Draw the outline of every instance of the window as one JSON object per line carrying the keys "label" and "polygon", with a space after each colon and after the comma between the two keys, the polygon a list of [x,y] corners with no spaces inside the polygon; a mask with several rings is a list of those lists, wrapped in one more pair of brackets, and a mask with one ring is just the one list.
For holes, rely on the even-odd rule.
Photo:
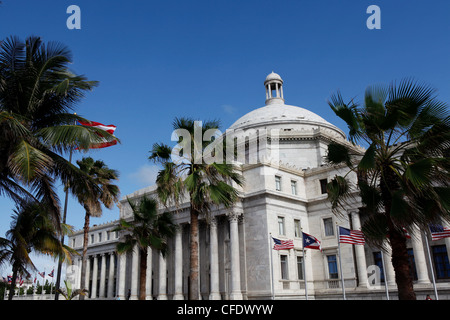
{"label": "window", "polygon": [[299,281],[304,279],[303,270],[303,257],[299,256],[297,256],[297,271]]}
{"label": "window", "polygon": [[414,253],[412,248],[408,249],[407,248],[409,261],[410,268],[410,272],[414,280],[418,280],[418,278],[415,263]]}
{"label": "window", "polygon": [[285,235],[285,221],[284,217],[278,217],[278,227],[279,235]]}
{"label": "window", "polygon": [[279,176],[275,176],[275,187],[277,191],[281,191],[281,177]]}
{"label": "window", "polygon": [[98,241],[101,242],[102,240],[102,233],[98,233]]}
{"label": "window", "polygon": [[76,238],[72,239],[72,248],[74,248],[76,244]]}
{"label": "window", "polygon": [[373,254],[374,258],[374,262],[380,269],[380,282],[383,283],[384,283],[385,279],[384,278],[383,263],[381,255],[383,253],[379,252],[374,252]]}
{"label": "window", "polygon": [[331,218],[327,218],[323,219],[324,226],[325,236],[334,236],[334,232],[333,219]]}
{"label": "window", "polygon": [[450,278],[450,267],[446,246],[444,245],[443,245],[432,246],[433,260],[436,271],[436,278],[439,279],[446,279]]}
{"label": "window", "polygon": [[328,255],[327,258],[328,265],[329,279],[338,279],[338,271],[337,266],[336,255]]}
{"label": "window", "polygon": [[91,234],[91,243],[94,243],[94,234]]}
{"label": "window", "polygon": [[328,183],[327,179],[321,179],[320,181],[319,179],[321,191],[321,194],[326,194],[327,192],[327,183]]}
{"label": "window", "polygon": [[300,238],[302,236],[301,231],[301,224],[300,220],[294,219],[294,233],[295,237]]}
{"label": "window", "polygon": [[280,259],[281,275],[281,279],[288,279],[288,270],[287,255],[280,255]]}
{"label": "window", "polygon": [[293,195],[297,195],[297,182],[293,180],[291,180],[291,191]]}
{"label": "window", "polygon": [[108,231],[106,233],[106,240],[109,241],[110,239],[110,235],[111,237],[110,233],[112,232]]}

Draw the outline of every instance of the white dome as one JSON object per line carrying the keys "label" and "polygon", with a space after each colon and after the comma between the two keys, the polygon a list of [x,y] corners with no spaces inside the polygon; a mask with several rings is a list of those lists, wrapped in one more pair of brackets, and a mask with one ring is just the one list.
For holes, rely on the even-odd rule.
{"label": "white dome", "polygon": [[266,77],[265,82],[272,80],[276,80],[283,81],[280,75],[276,73],[275,74],[272,70],[272,73],[271,73]]}
{"label": "white dome", "polygon": [[285,124],[296,124],[296,128],[305,127],[309,127],[313,126],[318,127],[325,127],[334,131],[338,132],[341,136],[345,138],[344,132],[318,115],[306,109],[296,106],[281,104],[271,104],[251,111],[240,118],[230,126],[230,129],[242,129],[263,127],[267,126]]}

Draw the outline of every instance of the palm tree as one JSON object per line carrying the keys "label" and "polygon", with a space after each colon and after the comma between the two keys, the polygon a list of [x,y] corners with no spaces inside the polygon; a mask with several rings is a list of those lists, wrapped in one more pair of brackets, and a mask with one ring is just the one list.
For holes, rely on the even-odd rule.
{"label": "palm tree", "polygon": [[71,54],[68,48],[56,42],[43,43],[39,37],[28,37],[24,43],[16,37],[10,37],[0,43],[0,194],[8,196],[17,202],[30,197],[49,204],[49,211],[53,216],[54,224],[59,227],[60,220],[60,207],[54,184],[56,179],[61,179],[64,184],[69,186],[71,191],[73,187],[82,188],[88,193],[95,187],[86,175],[59,154],[76,148],[87,150],[92,143],[101,142],[103,138],[115,139],[113,136],[97,128],[75,125],[76,121],[85,121],[87,120],[72,113],[74,107],[84,96],[85,92],[92,90],[98,83],[94,81],[89,81],[83,76],[75,74],[68,69],[72,61]]}
{"label": "palm tree", "polygon": [[144,197],[136,204],[129,199],[128,201],[133,213],[133,220],[129,221],[124,219],[120,219],[118,227],[113,230],[125,232],[124,241],[117,244],[117,250],[119,254],[133,251],[137,247],[139,251],[140,263],[140,272],[139,279],[140,283],[139,296],[139,300],[146,300],[146,276],[148,248],[159,250],[164,258],[167,253],[167,240],[171,238],[175,234],[176,226],[173,221],[171,212],[164,212],[158,215],[157,207],[158,205],[156,200]]}
{"label": "palm tree", "polygon": [[[36,270],[29,254],[33,251],[38,253],[49,254],[56,256],[63,260],[70,259],[70,255],[76,252],[62,244],[59,239],[59,235],[55,229],[52,219],[45,205],[32,201],[28,201],[18,204],[12,217],[11,227],[6,234],[6,238],[0,238],[0,264],[11,263],[13,274],[11,285],[11,289],[15,287],[16,280],[18,275],[30,275],[29,270]],[[62,226],[66,233],[71,229],[64,225]],[[10,290],[9,300],[12,299],[14,290]]]}
{"label": "palm tree", "polygon": [[[82,260],[81,273],[81,286],[85,285],[87,254],[89,225],[90,223],[90,217],[100,217],[102,214],[102,204],[107,208],[111,209],[118,201],[120,192],[118,186],[111,183],[115,180],[117,180],[119,175],[117,171],[109,168],[102,160],[95,160],[89,156],[76,161],[81,171],[90,177],[94,182],[98,188],[89,193],[85,193],[82,188],[76,195],[79,202],[83,205],[85,212],[84,234]],[[83,299],[83,295],[79,298]]]}
{"label": "palm tree", "polygon": [[359,196],[363,205],[360,212],[368,218],[361,228],[367,240],[380,248],[386,238],[392,249],[392,262],[396,277],[399,299],[415,299],[406,244],[406,239],[403,228],[410,230],[415,225],[426,231],[429,223],[435,223],[441,219],[449,220],[450,197],[449,156],[450,138],[448,109],[447,105],[437,100],[432,88],[409,79],[404,79],[399,84],[393,83],[389,86],[371,86],[366,89],[363,106],[357,105],[353,100],[345,104],[340,93],[333,95],[329,104],[333,111],[348,124],[350,141],[354,144],[363,143],[369,147],[361,154],[352,153],[348,147],[337,143],[330,143],[328,147],[328,159],[331,164],[344,164],[357,175],[357,192],[352,186],[345,176],[336,176],[328,185],[328,193],[335,213],[345,208],[346,202],[353,196]]}
{"label": "palm tree", "polygon": [[66,288],[67,289],[57,289],[57,293],[58,292],[67,300],[73,300],[76,296],[81,295],[79,296],[84,296],[89,292],[85,289],[76,289],[74,290],[73,291],[71,282],[69,281],[64,280],[64,281]]}
{"label": "palm tree", "polygon": [[[198,278],[199,269],[198,262],[199,257],[198,232],[198,218],[201,213],[208,214],[212,204],[230,207],[238,200],[238,190],[232,185],[243,186],[243,177],[236,172],[235,168],[232,164],[215,162],[208,164],[202,156],[199,162],[198,155],[204,153],[206,148],[212,146],[213,141],[203,141],[204,134],[218,129],[219,125],[218,121],[211,121],[203,122],[201,128],[196,120],[184,118],[176,118],[173,124],[174,131],[187,133],[185,137],[179,136],[178,144],[181,148],[180,159],[172,161],[172,148],[164,144],[154,144],[149,159],[161,164],[163,168],[157,175],[157,192],[160,199],[165,206],[173,204],[177,207],[187,194],[190,205],[190,286],[189,298],[196,301],[199,297]],[[196,141],[197,131],[202,133],[200,141]]]}

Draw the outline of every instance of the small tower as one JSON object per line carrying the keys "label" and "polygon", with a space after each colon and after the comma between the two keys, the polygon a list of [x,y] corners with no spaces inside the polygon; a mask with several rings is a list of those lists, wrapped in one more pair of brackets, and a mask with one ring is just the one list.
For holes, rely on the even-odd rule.
{"label": "small tower", "polygon": [[264,83],[266,90],[266,98],[265,103],[266,105],[275,104],[284,104],[283,87],[282,89],[283,82],[282,78],[277,74],[272,71],[266,78]]}

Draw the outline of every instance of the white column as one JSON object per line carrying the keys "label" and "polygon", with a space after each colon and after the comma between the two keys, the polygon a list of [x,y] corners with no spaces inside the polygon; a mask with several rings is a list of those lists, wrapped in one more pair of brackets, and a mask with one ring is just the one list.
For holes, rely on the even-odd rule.
{"label": "white column", "polygon": [[[90,274],[90,261],[89,256],[87,256],[86,263],[85,281],[84,288],[88,290],[89,290]],[[89,296],[89,295],[85,297],[88,298]]]}
{"label": "white column", "polygon": [[175,291],[173,299],[176,300],[182,300],[184,299],[182,287],[182,269],[183,265],[182,254],[182,227],[183,226],[179,225],[177,231],[176,229],[175,242],[175,276],[174,274],[175,282]]}
{"label": "white column", "polygon": [[81,288],[81,265],[82,259],[81,257],[77,259],[76,260],[75,266],[77,269],[76,268],[77,272],[76,278],[75,289],[77,289]]}
{"label": "white column", "polygon": [[112,298],[114,295],[114,280],[115,260],[115,256],[114,252],[111,252],[109,256],[110,258],[109,270],[108,279],[107,298]]}
{"label": "white column", "polygon": [[166,261],[160,252],[159,257],[159,287],[158,300],[167,300],[167,290],[166,273],[167,275]]}
{"label": "white column", "polygon": [[[450,237],[448,237],[444,239],[445,245],[446,245],[447,253],[449,261],[450,261]],[[442,221],[444,227],[449,228],[450,228],[450,224],[448,222],[444,221]],[[431,243],[430,244],[431,246]],[[430,249],[431,251],[431,248]]]}
{"label": "white column", "polygon": [[209,225],[210,231],[210,286],[211,290],[209,298],[211,300],[220,300],[221,296],[219,290],[219,263],[217,229],[217,219],[214,217],[212,217]]}
{"label": "white column", "polygon": [[132,255],[132,269],[131,290],[131,295],[130,300],[137,300],[138,298],[138,293],[139,265],[139,249],[137,245],[136,245],[133,250]]}
{"label": "white column", "polygon": [[413,230],[411,238],[413,249],[415,264],[418,278],[417,282],[425,284],[431,283],[428,275],[428,271],[425,253],[423,245],[422,236],[420,229],[415,225],[411,227]]}
{"label": "white column", "polygon": [[146,280],[146,300],[151,300],[153,299],[152,294],[152,249],[153,248],[149,247],[147,249],[147,261]]}
{"label": "white column", "polygon": [[242,295],[240,283],[240,270],[239,247],[239,241],[238,222],[239,214],[234,212],[230,214],[229,213],[228,217],[230,225],[230,234],[231,268],[231,279],[232,277],[231,286],[231,291],[230,298],[233,300],[242,300]]}
{"label": "white column", "polygon": [[392,262],[392,249],[390,245],[391,244],[386,243],[385,247],[387,251],[381,250],[382,255],[383,253],[384,265],[387,279],[384,280],[387,281],[388,286],[394,286],[396,285],[395,278],[395,273]]}
{"label": "white column", "polygon": [[118,280],[119,278],[118,291],[118,297],[121,301],[126,299],[125,292],[125,287],[126,267],[126,253],[119,255],[119,266],[118,270],[119,274]]}
{"label": "white column", "polygon": [[[354,245],[358,269],[358,276],[359,282],[358,286],[361,287],[366,288],[368,287],[367,266],[365,256],[364,245]],[[361,226],[359,214],[359,213],[355,211],[351,213],[352,222],[354,231],[355,230],[361,230]]]}
{"label": "white column", "polygon": [[97,297],[97,288],[98,270],[98,256],[96,255],[94,255],[93,269],[92,280],[92,290],[91,298],[96,299]]}
{"label": "white column", "polygon": [[101,255],[101,263],[100,282],[100,289],[99,296],[100,298],[104,298],[105,297],[105,293],[106,275],[106,255],[107,254],[103,253]]}

